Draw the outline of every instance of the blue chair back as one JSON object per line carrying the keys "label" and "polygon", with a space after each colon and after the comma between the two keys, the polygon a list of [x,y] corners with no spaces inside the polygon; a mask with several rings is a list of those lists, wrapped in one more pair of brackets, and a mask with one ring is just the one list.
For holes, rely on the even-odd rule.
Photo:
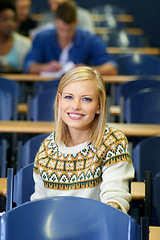
{"label": "blue chair back", "polygon": [[[3,106],[3,118],[1,118],[2,116],[0,116],[1,121],[2,120],[17,120],[17,106],[19,99],[20,89],[19,84],[9,79],[4,78],[0,78],[0,94],[1,101],[0,102],[1,106],[0,108],[2,108]],[[6,95],[5,97],[3,96]],[[3,95],[2,93],[3,91]]]}
{"label": "blue chair back", "polygon": [[1,89],[9,93],[13,96],[15,96],[19,95],[20,89],[19,84],[16,82],[12,80],[5,78],[1,78],[0,76],[0,89]]}
{"label": "blue chair back", "polygon": [[155,124],[160,124],[160,88],[147,88],[142,90],[141,90],[127,98],[125,102],[124,112],[125,120],[128,123],[136,123]]}
{"label": "blue chair back", "polygon": [[54,113],[54,108],[55,100],[57,92],[57,89],[55,88],[49,91],[46,91],[40,94],[38,94],[31,99],[28,104],[29,108],[29,113],[28,120],[39,121],[53,121],[55,120]]}
{"label": "blue chair back", "polygon": [[11,95],[7,93],[0,89],[0,120],[7,121],[12,119],[13,115],[12,100],[12,99]]}
{"label": "blue chair back", "polygon": [[1,235],[3,232],[3,240],[14,240],[12,239],[20,240],[37,239],[50,240],[48,239],[57,240],[62,240],[66,239],[73,240],[80,240],[84,239],[91,240],[105,240],[109,239],[116,240],[136,240],[140,240],[140,235],[141,233],[140,228],[134,219],[128,215],[110,206],[94,200],[77,197],[52,197],[26,203],[7,212],[1,217]]}
{"label": "blue chair back", "polygon": [[2,178],[6,178],[6,173],[7,157],[7,141],[6,139],[2,139],[1,141],[0,148],[0,177]]}
{"label": "blue chair back", "polygon": [[160,75],[160,60],[159,58],[154,56],[136,53],[132,53],[134,54],[128,54],[120,57],[116,59],[117,63],[119,67],[119,74],[122,75],[145,75],[143,76],[152,75]]}
{"label": "blue chair back", "polygon": [[23,144],[20,140],[18,143],[18,147],[17,152],[18,150],[17,157],[18,155],[17,164],[17,168],[18,170],[23,167],[29,164],[34,162],[35,157],[42,143],[47,136],[49,136],[48,132],[47,134],[40,134],[29,139]]}
{"label": "blue chair back", "polygon": [[30,201],[30,198],[31,196],[34,192],[34,185],[33,174],[33,163],[30,164],[24,167],[17,171],[16,175],[14,177],[14,185],[13,198],[13,202],[18,206],[22,204],[23,203]]}
{"label": "blue chair back", "polygon": [[104,19],[105,20],[95,22],[94,25],[96,27],[105,27],[110,29],[111,30],[120,30],[126,27],[127,27],[128,24],[125,22],[121,22],[116,20],[116,18],[112,13],[108,12],[106,14],[105,12]]}
{"label": "blue chair back", "polygon": [[115,103],[118,104],[120,103],[120,97],[122,96],[124,99],[124,101],[130,96],[140,90],[147,88],[155,88],[159,87],[160,89],[160,82],[159,80],[149,79],[140,79],[138,80],[131,81],[121,84],[120,83],[117,87],[116,85],[116,96]]}
{"label": "blue chair back", "polygon": [[136,175],[136,180],[140,182],[143,182],[145,179],[145,170],[152,171],[152,175],[155,176],[159,171],[160,173],[160,136],[153,136],[142,140],[138,143],[136,145],[133,149],[133,153],[132,157],[133,163],[135,169]]}
{"label": "blue chair back", "polygon": [[155,213],[156,214],[152,215],[152,223],[157,226],[160,226],[160,171],[154,176],[152,186],[153,191],[152,189],[152,205],[155,211]]}
{"label": "blue chair back", "polygon": [[110,13],[114,15],[121,14],[126,14],[126,10],[120,6],[119,5],[111,4],[102,4],[104,5],[100,4],[102,5],[98,5],[92,8],[91,9],[91,13],[94,14],[103,14]]}
{"label": "blue chair back", "polygon": [[49,91],[53,89],[56,89],[57,91],[60,80],[56,79],[58,80],[53,80],[46,82],[36,82],[35,85],[35,94],[39,94],[49,90]]}
{"label": "blue chair back", "polygon": [[141,47],[145,47],[146,45],[146,41],[143,36],[139,35],[134,35],[127,33],[123,30],[117,30],[108,34],[108,41],[106,41],[109,48],[110,47]]}

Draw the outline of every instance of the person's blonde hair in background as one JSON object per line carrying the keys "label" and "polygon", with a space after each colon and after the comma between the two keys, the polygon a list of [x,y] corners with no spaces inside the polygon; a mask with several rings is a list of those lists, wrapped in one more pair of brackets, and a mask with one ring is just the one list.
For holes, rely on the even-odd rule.
{"label": "person's blonde hair in background", "polygon": [[[99,94],[98,94],[100,109],[100,114],[96,114],[96,115],[92,123],[90,130],[90,139],[87,139],[92,141],[94,147],[97,148],[99,147],[102,140],[103,135],[105,127],[107,115],[106,110],[106,98],[105,85],[102,77],[99,72],[91,68],[87,67],[78,67],[73,69],[63,76],[63,77],[60,82],[57,95],[62,93],[64,88],[68,85],[74,82],[81,81],[91,80],[97,82],[97,86]],[[67,141],[70,137],[69,131],[67,126],[65,123],[61,118],[59,111],[58,102],[58,96],[56,97],[55,108],[56,132],[56,136],[55,141],[58,143],[63,142],[67,142]]]}

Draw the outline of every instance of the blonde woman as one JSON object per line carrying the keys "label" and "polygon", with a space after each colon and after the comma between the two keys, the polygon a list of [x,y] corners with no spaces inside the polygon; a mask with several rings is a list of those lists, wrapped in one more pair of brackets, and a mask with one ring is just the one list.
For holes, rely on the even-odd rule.
{"label": "blonde woman", "polygon": [[87,67],[77,67],[66,73],[60,81],[56,98],[55,109],[56,131],[44,140],[37,154],[34,165],[34,171],[35,191],[31,197],[31,200],[52,196],[72,196],[88,198],[103,202],[121,210],[126,213],[129,209],[129,204],[131,197],[128,187],[128,181],[134,177],[134,171],[131,159],[128,150],[128,143],[124,134],[118,130],[106,124],[106,97],[104,81],[102,77],[97,71]]}

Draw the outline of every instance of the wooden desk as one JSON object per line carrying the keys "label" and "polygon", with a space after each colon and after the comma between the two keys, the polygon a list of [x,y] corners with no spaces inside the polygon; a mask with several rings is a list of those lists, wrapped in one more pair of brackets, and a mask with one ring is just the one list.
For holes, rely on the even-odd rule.
{"label": "wooden desk", "polygon": [[[50,81],[55,79],[53,78],[47,77],[43,77],[38,74],[11,74],[7,73],[9,74],[0,74],[0,77],[8,78],[15,81],[22,82],[45,82]],[[139,79],[143,78],[143,76],[137,75],[117,75],[115,76],[103,75],[103,78],[106,83],[109,83],[118,84],[126,82],[135,80],[139,80]],[[154,75],[156,76],[148,76],[148,78],[152,78],[154,77],[154,79],[160,80],[160,76],[158,76]]]}
{"label": "wooden desk", "polygon": [[160,55],[160,50],[159,48],[143,47],[145,48],[136,47],[138,48],[134,47],[133,48],[131,47],[108,47],[107,50],[110,54],[114,54],[129,53],[137,52],[141,54],[154,55]]}
{"label": "wooden desk", "polygon": [[143,182],[131,182],[131,191],[132,199],[135,200],[140,200],[145,199],[145,183]]}
{"label": "wooden desk", "polygon": [[160,226],[149,226],[150,233],[149,234],[149,240],[160,240]]}
{"label": "wooden desk", "polygon": [[0,195],[6,196],[7,192],[7,178],[0,178]]}
{"label": "wooden desk", "polygon": [[[36,134],[43,133],[50,133],[54,131],[55,129],[55,123],[53,122],[45,121],[47,122],[37,121],[38,122],[30,121],[0,121],[0,132],[3,133],[32,133]],[[141,137],[139,136],[148,137],[153,136],[160,135],[160,124],[136,124],[116,123],[107,123],[110,125],[116,128],[121,130],[126,136],[130,136]]]}
{"label": "wooden desk", "polygon": [[0,76],[6,78],[20,82],[44,82],[49,81],[54,79],[50,77],[43,77],[38,74],[15,74],[17,73],[13,74],[8,73],[6,74],[0,74]]}
{"label": "wooden desk", "polygon": [[[118,14],[114,15],[115,20],[119,22],[125,22],[129,23],[134,21],[134,17],[132,15],[128,14]],[[106,20],[106,16],[103,14],[92,14],[92,18],[94,22],[101,22]]]}
{"label": "wooden desk", "polygon": [[[95,27],[95,31],[94,29],[95,34],[100,35],[107,34],[111,32],[112,30],[111,28],[107,27]],[[144,33],[145,32],[141,29],[139,28],[123,28],[124,31],[130,34],[137,35],[143,35]]]}

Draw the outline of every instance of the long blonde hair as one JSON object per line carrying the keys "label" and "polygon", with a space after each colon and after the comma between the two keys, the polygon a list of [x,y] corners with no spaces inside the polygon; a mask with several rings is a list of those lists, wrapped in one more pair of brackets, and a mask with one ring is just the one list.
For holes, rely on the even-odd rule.
{"label": "long blonde hair", "polygon": [[65,122],[61,119],[58,103],[58,93],[62,95],[63,90],[65,87],[71,83],[78,81],[92,80],[95,81],[96,79],[99,95],[98,94],[100,109],[101,110],[99,115],[96,115],[92,123],[90,131],[90,140],[95,148],[99,148],[103,136],[107,117],[106,104],[106,97],[105,84],[103,79],[99,72],[89,67],[76,67],[64,75],[61,80],[59,84],[55,103],[55,113],[56,131],[55,142],[58,143],[63,142],[67,142],[70,137],[70,135],[68,127]]}

